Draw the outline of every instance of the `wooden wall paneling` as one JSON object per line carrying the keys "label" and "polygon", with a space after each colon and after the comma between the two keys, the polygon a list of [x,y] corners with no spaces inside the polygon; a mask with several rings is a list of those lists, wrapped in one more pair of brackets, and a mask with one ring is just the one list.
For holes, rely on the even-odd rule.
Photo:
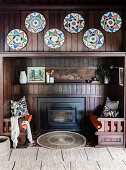
{"label": "wooden wall paneling", "polygon": [[3,58],[0,58],[0,135],[2,135],[3,131],[3,112],[4,114],[3,109]]}
{"label": "wooden wall paneling", "polygon": [[67,84],[63,84],[62,87],[62,92],[63,94],[67,94]]}
{"label": "wooden wall paneling", "polygon": [[[55,11],[54,20],[55,18],[55,28],[56,28],[62,31],[63,32],[61,29],[61,23],[62,25],[61,20],[61,15],[60,11]],[[61,51],[61,47],[57,48],[56,47],[55,51]]]}
{"label": "wooden wall paneling", "polygon": [[[116,40],[115,47],[115,51],[123,51],[123,33],[122,35],[123,31],[123,29],[122,31],[123,27],[122,25],[121,27],[119,30],[119,32],[118,30],[115,38]],[[121,16],[121,20],[123,17],[122,15],[123,15],[121,11],[117,11],[117,13]],[[124,24],[122,20],[122,24],[123,25]]]}
{"label": "wooden wall paneling", "polygon": [[64,65],[65,67],[69,67],[70,65],[70,60],[72,59],[69,58],[65,58],[64,61]]}
{"label": "wooden wall paneling", "polygon": [[37,67],[37,60],[38,59],[34,58],[30,61],[32,61],[32,67]]}
{"label": "wooden wall paneling", "polygon": [[76,84],[72,84],[71,87],[71,94],[76,94]]}
{"label": "wooden wall paneling", "polygon": [[37,130],[38,128],[38,118],[37,114],[38,116],[37,111],[37,106],[38,108],[37,103],[37,99],[38,98],[34,97],[32,99],[33,106],[32,104],[32,113],[33,119],[32,117],[33,125],[33,130]]}
{"label": "wooden wall paneling", "polygon": [[32,84],[28,84],[28,90],[29,94],[34,94],[34,85]]}
{"label": "wooden wall paneling", "polygon": [[97,94],[96,93],[96,85],[91,84],[91,95]]}
{"label": "wooden wall paneling", "polygon": [[[21,15],[19,10],[19,12],[15,11],[14,14],[14,26],[15,28],[13,29],[21,29]],[[22,50],[17,50],[20,51]],[[16,50],[15,49],[15,51],[16,51]]]}
{"label": "wooden wall paneling", "polygon": [[4,37],[4,33],[5,35],[4,30],[4,14],[0,12],[1,23],[0,24],[0,51],[3,52],[4,50],[4,39],[5,41]]}
{"label": "wooden wall paneling", "polygon": [[4,112],[3,116],[6,117],[8,117],[8,113],[10,113],[10,99],[12,99],[12,81],[11,77],[12,79],[11,74],[12,74],[11,71],[11,65],[10,60],[6,59],[4,59],[3,64],[3,85],[4,83],[3,93],[4,107],[3,105]]}
{"label": "wooden wall paneling", "polygon": [[89,115],[94,113],[95,107],[95,98],[93,97],[89,97],[89,104],[90,102],[89,107]]}
{"label": "wooden wall paneling", "polygon": [[[88,29],[94,28],[95,25],[94,20],[94,11],[89,11],[89,28]],[[88,48],[88,51],[95,51],[95,50]]]}
{"label": "wooden wall paneling", "polygon": [[74,61],[75,59],[75,63],[74,67],[79,67],[80,65],[80,58],[75,58]]}
{"label": "wooden wall paneling", "polygon": [[84,58],[84,67],[88,67],[89,65],[87,64],[89,64],[88,60],[90,60],[88,58]]}
{"label": "wooden wall paneling", "polygon": [[4,41],[5,39],[4,46],[4,50],[5,52],[9,51],[9,46],[7,44],[7,36],[9,32],[9,26],[8,28],[9,22],[9,14],[10,13],[6,12],[4,14],[4,28],[5,36]]}
{"label": "wooden wall paneling", "polygon": [[[55,86],[54,84],[54,88],[55,94],[60,95],[62,94],[62,84],[56,84]],[[68,92],[68,94],[69,94],[69,93]]]}
{"label": "wooden wall paneling", "polygon": [[45,67],[50,67],[51,65],[51,58],[46,58],[45,63]]}
{"label": "wooden wall paneling", "polygon": [[[34,34],[27,29],[26,31],[28,38],[27,48],[26,46],[27,50],[28,51],[32,51],[33,47],[33,41],[32,34]],[[27,11],[26,15],[27,13],[27,16],[32,12],[28,11]],[[25,21],[24,20],[24,22],[25,22]]]}
{"label": "wooden wall paneling", "polygon": [[[9,12],[9,31],[8,34],[11,30],[15,29],[15,25],[14,16],[14,12],[12,11],[13,12]],[[17,51],[13,49],[9,47],[9,51]]]}
{"label": "wooden wall paneling", "polygon": [[105,38],[105,32],[102,28],[100,23],[102,15],[106,12],[100,11],[96,11],[94,12],[95,24],[95,28],[101,31],[104,36],[104,41],[103,45],[99,48],[94,51],[105,51],[105,44],[106,46],[105,41],[106,36]]}
{"label": "wooden wall paneling", "polygon": [[[37,51],[40,52],[40,51],[44,51],[44,30],[42,30],[42,31],[37,33]],[[45,17],[44,15],[44,11],[37,11],[40,13]],[[46,23],[47,25],[47,22]],[[44,27],[44,29],[45,29],[45,28]]]}
{"label": "wooden wall paneling", "polygon": [[[66,51],[72,51],[72,34],[70,32],[66,31],[66,35],[67,47]],[[72,12],[70,11],[66,11],[66,16],[70,13]]]}
{"label": "wooden wall paneling", "polygon": [[99,60],[96,58],[94,58],[94,61],[93,66],[95,67],[99,66],[98,65]]}
{"label": "wooden wall paneling", "polygon": [[[20,13],[21,17],[21,25],[20,26],[23,31],[27,34],[28,29],[27,31],[27,28],[25,26],[25,20],[27,16],[27,12],[25,11],[21,11],[21,15]],[[20,50],[22,51],[27,51],[27,43],[25,47]],[[27,35],[28,40],[29,42],[29,36]]]}
{"label": "wooden wall paneling", "polygon": [[[84,29],[82,31],[77,34],[77,51],[83,51],[84,47],[83,39]],[[80,12],[76,12],[79,13],[84,19],[85,22],[85,19],[83,15],[83,11],[78,11]],[[85,26],[85,25],[84,24],[84,26]]]}
{"label": "wooden wall paneling", "polygon": [[[32,33],[31,37],[32,35],[32,51],[37,51],[38,49],[38,33]],[[33,12],[35,11],[30,11]],[[42,40],[42,37],[41,38]]]}
{"label": "wooden wall paneling", "polygon": [[90,94],[90,90],[91,90],[90,86],[92,86],[90,84],[86,84],[86,88],[85,86],[86,90],[85,91],[86,93],[84,94]]}
{"label": "wooden wall paneling", "polygon": [[75,58],[70,58],[69,65],[70,67],[74,67],[75,65]]}
{"label": "wooden wall paneling", "polygon": [[[94,100],[94,113],[98,114],[96,115],[101,115],[100,101],[100,97],[95,97]],[[100,114],[99,112],[100,110]]]}
{"label": "wooden wall paneling", "polygon": [[[93,27],[89,27],[92,25],[89,26],[89,12],[87,11],[83,11],[83,15],[85,23],[84,28],[82,31],[83,35],[84,35],[84,33],[89,29]],[[88,51],[90,49],[87,47],[86,46],[83,42],[83,51]],[[82,43],[83,41],[83,36],[82,38]]]}
{"label": "wooden wall paneling", "polygon": [[[122,42],[122,28],[121,26],[120,30],[119,30],[116,32],[112,33],[111,37],[112,35],[112,51],[122,51],[122,44],[121,46]],[[121,17],[122,19],[122,15],[120,11],[116,11],[116,13],[118,13]]]}
{"label": "wooden wall paneling", "polygon": [[43,85],[41,84],[39,84],[38,87],[38,92],[40,95],[44,93]]}
{"label": "wooden wall paneling", "polygon": [[[71,33],[71,43],[72,51],[78,51],[78,34],[80,33]],[[77,11],[73,11],[76,13],[77,13]]]}
{"label": "wooden wall paneling", "polygon": [[[43,13],[45,17],[46,21],[46,26],[43,31],[44,36],[46,32],[50,29],[49,22],[50,22],[49,17],[49,12],[48,11],[44,11]],[[45,42],[43,42],[44,44],[44,51],[49,51],[49,47],[45,44]],[[44,39],[42,40],[44,41]],[[44,38],[44,37],[43,36],[43,38]]]}
{"label": "wooden wall paneling", "polygon": [[[45,67],[46,59],[45,58],[41,58],[40,62],[40,66],[43,67]],[[37,61],[38,61],[38,60],[37,59]]]}
{"label": "wooden wall paneling", "polygon": [[94,59],[92,58],[88,58],[88,64],[91,68],[92,67],[94,66]]}
{"label": "wooden wall paneling", "polygon": [[85,89],[86,91],[85,85],[86,84],[82,84],[82,95],[86,94]]}
{"label": "wooden wall paneling", "polygon": [[76,87],[76,93],[77,95],[81,95],[82,93],[82,89],[81,84],[77,84]]}
{"label": "wooden wall paneling", "polygon": [[39,89],[39,85],[37,84],[33,85],[34,90],[33,88],[33,94],[38,94]]}
{"label": "wooden wall paneling", "polygon": [[72,94],[71,89],[71,84],[67,84],[67,88],[68,94]]}
{"label": "wooden wall paneling", "polygon": [[122,51],[126,51],[126,30],[125,32],[126,28],[126,10],[122,11],[122,23],[123,21],[122,28],[122,36],[123,34],[122,41],[122,49],[123,47]]}
{"label": "wooden wall paneling", "polygon": [[63,32],[65,39],[63,45],[61,47],[61,51],[67,51],[67,32],[64,27],[64,19],[66,15],[66,11],[62,11],[60,12],[61,20],[60,18],[61,26],[61,31]]}
{"label": "wooden wall paneling", "polygon": [[[55,28],[55,15],[54,11],[49,11],[49,29],[51,29]],[[53,48],[49,48],[49,51],[55,51],[55,49]]]}

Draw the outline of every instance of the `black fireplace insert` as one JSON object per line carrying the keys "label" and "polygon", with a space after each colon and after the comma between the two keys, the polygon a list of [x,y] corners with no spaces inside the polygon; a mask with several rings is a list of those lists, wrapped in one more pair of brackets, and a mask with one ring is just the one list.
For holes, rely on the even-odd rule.
{"label": "black fireplace insert", "polygon": [[38,126],[39,130],[44,130],[48,131],[55,130],[67,130],[76,131],[80,131],[84,130],[85,120],[84,122],[85,112],[85,98],[38,98]]}

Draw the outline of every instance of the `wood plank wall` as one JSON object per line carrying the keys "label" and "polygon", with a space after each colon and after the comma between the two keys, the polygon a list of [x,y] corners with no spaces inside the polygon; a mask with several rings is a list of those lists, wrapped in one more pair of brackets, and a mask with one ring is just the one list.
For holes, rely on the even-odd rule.
{"label": "wood plank wall", "polygon": [[[111,51],[123,51],[123,45],[122,28],[117,32],[112,34],[106,32],[101,28],[100,23],[100,19],[103,14],[108,11],[74,11],[80,13],[84,17],[85,23],[85,27],[80,33],[76,34],[71,34],[64,29],[63,22],[65,16],[72,11],[41,11],[43,10],[37,12],[41,12],[46,18],[47,24],[44,30],[38,34],[34,34],[28,31],[25,26],[25,19],[27,15],[35,11],[6,11],[0,12],[1,23],[0,24],[0,52],[10,52],[15,50],[9,48],[6,42],[7,35],[11,30],[16,28],[24,30],[27,34],[28,38],[28,44],[19,52],[32,52],[37,51],[43,52],[47,51],[51,52],[56,51],[66,51],[70,52],[79,51]],[[14,75],[15,77],[15,70],[12,69],[16,67],[23,68],[29,66],[46,66],[47,68],[64,67],[73,67],[77,68],[82,67],[95,67],[101,64],[104,60],[89,58],[61,58],[60,56],[57,58],[50,58],[16,59],[4,59],[4,117],[10,116],[8,105],[10,98],[19,98],[26,93],[28,101],[28,106],[30,111],[33,115],[33,129],[37,129],[37,119],[35,115],[37,114],[37,97],[47,96],[51,95],[78,96],[86,97],[86,115],[92,114],[95,109],[101,104],[103,105],[105,98],[107,94],[107,90],[106,86],[98,85],[86,85],[77,83],[73,84],[64,84],[46,85],[31,84],[31,85],[20,86],[19,84],[15,84]],[[92,50],[87,48],[83,43],[82,37],[85,31],[90,28],[94,28],[94,27],[101,30],[105,37],[104,45],[100,48],[96,50]],[[51,49],[47,47],[44,41],[44,36],[47,30],[52,28],[57,28],[64,32],[65,38],[65,42],[60,48],[56,49]],[[122,11],[114,11],[116,12],[122,17]],[[2,64],[1,67],[2,70]]]}
{"label": "wood plank wall", "polygon": [[[8,33],[13,29],[17,29],[16,28],[24,30],[27,34],[28,38],[28,42],[26,46],[26,47],[19,51],[123,51],[122,28],[118,31],[112,34],[104,31],[100,25],[100,20],[102,16],[106,11],[73,11],[74,12],[80,13],[83,17],[85,21],[85,26],[83,30],[80,33],[76,34],[72,34],[68,32],[64,29],[63,22],[65,16],[72,11],[42,11],[43,10],[39,11],[36,11],[41,13],[45,16],[47,23],[45,29],[41,32],[37,34],[32,33],[27,30],[25,26],[25,19],[27,15],[35,11],[6,11],[0,12],[1,23],[0,24],[0,52],[10,51],[14,51],[13,49],[9,48],[6,42],[6,38]],[[85,31],[90,28],[96,28],[101,30],[104,35],[105,41],[104,39],[104,43],[102,47],[96,50],[92,50],[86,47],[83,43],[83,42],[82,38]],[[59,48],[55,49],[51,49],[47,47],[44,41],[44,36],[47,30],[51,29],[52,28],[57,28],[61,30],[64,33],[65,37],[65,41],[63,45]],[[122,12],[120,11],[114,11],[117,12],[122,18]]]}

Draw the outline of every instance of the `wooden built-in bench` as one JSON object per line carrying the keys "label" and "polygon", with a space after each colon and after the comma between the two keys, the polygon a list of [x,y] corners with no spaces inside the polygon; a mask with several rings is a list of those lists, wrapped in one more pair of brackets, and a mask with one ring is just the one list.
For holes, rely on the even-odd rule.
{"label": "wooden built-in bench", "polygon": [[109,118],[99,117],[95,115],[90,115],[90,120],[96,129],[95,135],[99,136],[98,137],[98,145],[96,147],[113,146],[119,147],[120,146],[124,146],[124,118]]}

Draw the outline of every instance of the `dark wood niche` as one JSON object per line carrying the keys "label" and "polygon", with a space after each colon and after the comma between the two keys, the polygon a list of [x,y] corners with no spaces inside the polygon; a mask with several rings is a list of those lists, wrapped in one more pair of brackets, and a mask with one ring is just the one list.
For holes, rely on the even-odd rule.
{"label": "dark wood niche", "polygon": [[3,60],[3,68],[4,72],[3,83],[4,87],[3,92],[3,101],[4,105],[3,112],[3,117],[10,117],[10,109],[9,107],[10,103],[10,99],[18,100],[24,95],[26,96],[28,105],[29,111],[33,116],[32,123],[32,130],[37,130],[37,119],[38,121],[37,112],[38,107],[37,102],[38,98],[49,97],[69,97],[67,98],[79,97],[86,98],[85,103],[86,106],[85,115],[87,121],[86,124],[88,130],[88,118],[90,114],[94,114],[99,110],[99,106],[103,106],[107,96],[108,96],[112,99],[120,99],[120,109],[123,114],[124,110],[124,104],[123,87],[116,84],[110,84],[106,85],[102,84],[95,84],[79,82],[63,82],[51,84],[43,83],[28,84],[23,85],[16,83],[15,76],[17,67],[20,70],[24,69],[25,71],[28,66],[44,66],[48,68],[60,68],[61,70],[65,67],[66,69],[71,67],[76,69],[80,67],[83,68],[93,67],[98,68],[96,67],[102,64],[106,64],[108,65],[112,64],[116,67],[123,67],[125,53],[116,53],[116,57],[114,53],[106,53],[108,54],[103,53],[91,52],[96,55],[91,57],[91,53],[81,53],[82,56],[75,57],[73,52],[73,57],[71,51],[71,57],[63,57],[69,53],[64,54],[60,54],[58,58],[56,53],[53,54],[53,57],[51,57],[52,53],[45,57],[45,53],[27,53],[27,57],[25,53],[1,53]]}

